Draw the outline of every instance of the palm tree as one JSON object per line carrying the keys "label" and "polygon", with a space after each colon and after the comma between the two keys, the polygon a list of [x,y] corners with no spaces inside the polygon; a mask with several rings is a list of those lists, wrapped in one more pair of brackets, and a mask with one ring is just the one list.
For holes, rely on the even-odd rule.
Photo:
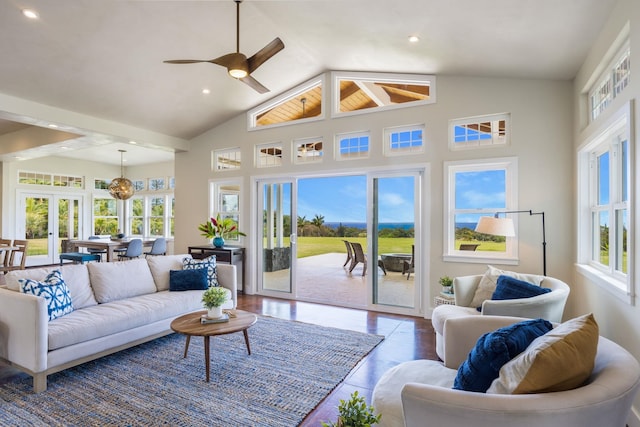
{"label": "palm tree", "polygon": [[312,220],[311,223],[316,226],[316,227],[321,228],[324,223],[324,216],[322,215],[316,214]]}
{"label": "palm tree", "polygon": [[297,222],[298,234],[301,236],[303,236],[304,226],[309,222],[306,220],[306,216],[298,216],[297,218]]}

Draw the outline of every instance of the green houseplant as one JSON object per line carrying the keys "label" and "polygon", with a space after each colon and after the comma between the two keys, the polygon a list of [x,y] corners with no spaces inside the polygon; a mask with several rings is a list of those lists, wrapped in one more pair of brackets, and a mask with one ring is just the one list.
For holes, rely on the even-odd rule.
{"label": "green houseplant", "polygon": [[237,223],[231,218],[221,218],[219,212],[216,217],[211,217],[209,221],[198,225],[198,229],[201,233],[202,236],[212,239],[212,244],[217,247],[221,247],[224,246],[224,238],[229,237],[246,236],[246,234],[238,230]]}
{"label": "green houseplant", "polygon": [[453,294],[453,279],[448,276],[444,276],[440,277],[439,282],[442,287],[443,292]]}
{"label": "green houseplant", "polygon": [[228,298],[228,294],[226,289],[220,286],[215,286],[209,288],[203,292],[202,299],[203,306],[208,310],[208,317],[213,318],[220,318],[222,315],[222,311],[221,306],[226,302]]}
{"label": "green houseplant", "polygon": [[338,409],[339,414],[337,422],[322,423],[322,427],[369,427],[379,422],[381,418],[381,414],[375,415],[373,406],[367,406],[366,402],[364,397],[358,395],[358,391],[354,391],[349,401],[341,400]]}

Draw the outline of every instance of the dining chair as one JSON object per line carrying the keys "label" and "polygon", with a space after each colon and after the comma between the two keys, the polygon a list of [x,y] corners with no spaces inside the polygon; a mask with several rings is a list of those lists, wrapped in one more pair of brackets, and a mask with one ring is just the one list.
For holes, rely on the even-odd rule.
{"label": "dining chair", "polygon": [[[90,254],[95,255],[100,255],[100,256],[102,260],[102,255],[107,253],[106,249],[87,248],[87,252]],[[88,240],[99,240],[100,238],[99,236],[93,235],[88,237]]]}
{"label": "dining chair", "polygon": [[150,255],[154,256],[159,255],[166,255],[166,238],[162,237],[155,239],[150,250],[150,251],[143,253],[145,254],[145,258]]}
{"label": "dining chair", "polygon": [[[3,266],[8,264],[9,263],[10,255],[11,250],[2,250],[0,253],[0,266]],[[1,239],[0,237],[0,247],[4,247],[6,248],[11,247],[12,241],[11,239]]]}
{"label": "dining chair", "polygon": [[11,250],[10,255],[4,255],[10,257],[7,263],[5,257],[5,263],[0,269],[2,271],[6,274],[7,272],[15,270],[24,270],[26,261],[27,253],[28,240],[14,240],[12,244],[16,249]]}
{"label": "dining chair", "polygon": [[129,243],[124,254],[119,254],[118,256],[120,260],[137,258],[142,255],[143,245],[141,239],[132,239]]}

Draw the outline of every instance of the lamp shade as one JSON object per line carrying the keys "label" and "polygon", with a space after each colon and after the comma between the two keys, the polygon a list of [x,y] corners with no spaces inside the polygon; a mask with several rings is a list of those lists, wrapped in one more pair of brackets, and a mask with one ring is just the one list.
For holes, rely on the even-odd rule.
{"label": "lamp shade", "polygon": [[494,235],[502,236],[511,237],[515,236],[515,232],[514,225],[512,219],[508,218],[497,218],[488,216],[480,217],[479,221],[476,226],[475,231],[480,233]]}

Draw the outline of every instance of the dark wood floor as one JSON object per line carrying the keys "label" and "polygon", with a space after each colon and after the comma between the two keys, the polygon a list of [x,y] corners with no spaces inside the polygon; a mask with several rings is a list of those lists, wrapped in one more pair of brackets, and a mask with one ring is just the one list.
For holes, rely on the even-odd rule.
{"label": "dark wood floor", "polygon": [[[437,359],[435,352],[435,335],[430,321],[421,318],[379,313],[317,304],[269,298],[251,295],[238,295],[238,308],[244,310],[280,318],[382,335],[386,338],[367,356],[357,365],[345,379],[303,422],[302,426],[320,426],[322,421],[336,421],[337,409],[340,399],[348,399],[353,391],[357,390],[370,404],[372,391],[377,381],[386,370],[402,362],[417,359]],[[25,375],[0,363],[0,384],[14,380],[18,377]]]}

